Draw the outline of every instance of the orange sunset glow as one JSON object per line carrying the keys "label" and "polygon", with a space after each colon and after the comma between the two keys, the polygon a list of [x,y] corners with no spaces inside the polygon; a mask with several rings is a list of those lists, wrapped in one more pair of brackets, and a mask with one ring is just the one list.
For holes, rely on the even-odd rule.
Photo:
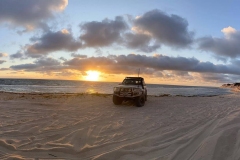
{"label": "orange sunset glow", "polygon": [[90,71],[92,70],[88,71],[87,72],[86,71],[87,75],[85,78],[85,80],[90,81],[99,81],[100,72],[98,71]]}

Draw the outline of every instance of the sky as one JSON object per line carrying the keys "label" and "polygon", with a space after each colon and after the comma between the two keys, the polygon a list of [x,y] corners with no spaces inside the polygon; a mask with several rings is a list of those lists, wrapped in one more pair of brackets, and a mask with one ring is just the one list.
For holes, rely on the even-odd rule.
{"label": "sky", "polygon": [[53,79],[78,80],[91,80],[119,82],[126,76],[137,76],[140,68],[140,76],[144,77],[147,83],[160,84],[211,86],[219,86],[225,83],[240,82],[240,25],[238,15],[240,15],[240,2],[235,0],[224,0],[220,1],[208,0],[187,0],[183,1],[175,0],[132,0],[128,1],[98,0],[26,0],[0,0],[0,78]]}

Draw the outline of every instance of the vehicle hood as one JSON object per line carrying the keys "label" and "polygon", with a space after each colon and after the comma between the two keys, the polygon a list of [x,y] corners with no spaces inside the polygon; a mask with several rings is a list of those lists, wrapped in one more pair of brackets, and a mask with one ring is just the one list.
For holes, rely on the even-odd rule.
{"label": "vehicle hood", "polygon": [[142,88],[142,86],[140,85],[118,85],[115,87],[128,88]]}

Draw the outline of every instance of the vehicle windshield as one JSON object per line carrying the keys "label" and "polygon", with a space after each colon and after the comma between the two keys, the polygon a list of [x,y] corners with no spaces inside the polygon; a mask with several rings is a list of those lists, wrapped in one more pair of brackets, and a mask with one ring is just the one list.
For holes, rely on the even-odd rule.
{"label": "vehicle windshield", "polygon": [[124,82],[123,80],[122,84],[127,85],[141,85],[142,84],[141,80],[137,79],[124,79]]}

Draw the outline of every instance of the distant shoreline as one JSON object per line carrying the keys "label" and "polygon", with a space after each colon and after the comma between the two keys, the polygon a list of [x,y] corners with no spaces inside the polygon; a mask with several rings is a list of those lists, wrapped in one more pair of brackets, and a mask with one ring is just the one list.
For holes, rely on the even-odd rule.
{"label": "distant shoreline", "polygon": [[239,93],[240,89],[240,83],[226,83],[228,84],[224,84],[220,87],[224,88],[228,88],[233,90],[234,91],[238,91]]}

